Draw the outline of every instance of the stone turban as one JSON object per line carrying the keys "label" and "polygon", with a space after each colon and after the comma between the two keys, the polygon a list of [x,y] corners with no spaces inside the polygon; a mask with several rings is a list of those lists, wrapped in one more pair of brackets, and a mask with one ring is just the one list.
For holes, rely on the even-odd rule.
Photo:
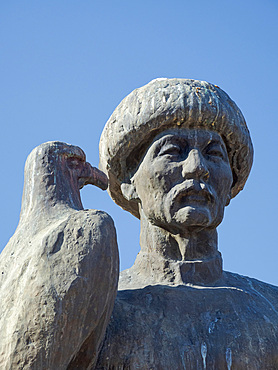
{"label": "stone turban", "polygon": [[121,191],[121,182],[128,182],[135,172],[153,138],[159,133],[170,128],[199,128],[219,132],[226,146],[233,175],[232,197],[236,196],[243,188],[251,169],[253,158],[253,150],[251,138],[243,115],[237,106],[224,91],[217,86],[204,81],[188,79],[173,79],[161,78],[152,81],[146,85],[131,92],[116,108],[106,124],[102,133],[100,141],[100,169],[106,173],[109,179],[109,193],[113,200],[124,209],[139,218],[138,203],[134,201],[125,199]]}

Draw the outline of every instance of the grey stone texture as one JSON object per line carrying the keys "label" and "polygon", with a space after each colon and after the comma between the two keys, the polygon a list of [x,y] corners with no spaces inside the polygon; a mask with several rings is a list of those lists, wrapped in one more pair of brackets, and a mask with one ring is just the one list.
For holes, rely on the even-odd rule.
{"label": "grey stone texture", "polygon": [[189,370],[278,369],[278,288],[254,279],[223,271],[221,254],[218,250],[217,226],[222,222],[225,208],[244,186],[252,166],[253,149],[250,135],[242,114],[234,102],[219,87],[203,81],[175,79],[157,79],[134,91],[120,103],[106,124],[100,140],[100,167],[109,177],[109,193],[116,203],[140,219],[141,227],[140,241],[141,249],[133,266],[120,274],[117,297],[118,271],[118,255],[115,230],[112,219],[103,211],[83,210],[78,189],[89,182],[105,189],[108,183],[105,175],[85,162],[85,156],[80,148],[57,142],[46,143],[34,150],[26,161],[25,182],[20,220],[17,230],[1,255],[0,318],[0,369],[45,369],[160,370],[185,369]]}
{"label": "grey stone texture", "polygon": [[245,120],[240,110],[232,99],[219,87],[208,82],[189,79],[174,79],[160,78],[152,81],[146,85],[131,92],[116,108],[107,122],[100,139],[100,159],[99,168],[106,173],[110,181],[109,192],[113,200],[123,208],[139,218],[138,203],[131,201],[127,201],[120,190],[121,182],[129,178],[131,173],[136,169],[148,145],[157,134],[170,128],[201,128],[220,133],[226,145],[229,158],[234,178],[234,182],[231,191],[233,197],[242,190],[251,169],[253,156],[253,147]]}
{"label": "grey stone texture", "polygon": [[14,234],[0,256],[0,368],[4,370],[9,369],[85,369],[93,365],[97,357],[101,341],[110,318],[117,290],[118,272],[118,253],[115,229],[112,219],[104,212],[93,210],[83,210],[80,198],[79,189],[83,186],[90,183],[105,189],[107,185],[107,179],[105,175],[85,161],[85,154],[80,148],[60,142],[47,142],[34,149],[26,161],[24,190],[19,224]]}
{"label": "grey stone texture", "polygon": [[252,165],[253,151],[250,135],[240,110],[230,98],[218,87],[202,81],[174,79],[158,79],[134,91],[120,103],[108,121],[100,140],[100,168],[109,176],[109,192],[114,201],[140,219],[141,227],[140,241],[141,249],[133,266],[120,274],[119,289],[102,348],[95,369],[102,369],[205,369],[209,370],[240,369],[278,369],[278,288],[247,277],[223,271],[221,254],[218,250],[217,227],[222,221],[225,208],[233,197],[243,188]]}
{"label": "grey stone texture", "polygon": [[277,353],[278,343],[278,288],[240,275],[224,272],[221,279],[214,284],[198,285],[185,284],[176,286],[167,284],[148,285],[135,289],[120,285],[112,316],[107,330],[104,344],[97,363],[96,369],[138,369],[146,370],[155,369],[224,370],[228,369],[245,370],[265,369],[273,370],[278,368],[278,357]]}

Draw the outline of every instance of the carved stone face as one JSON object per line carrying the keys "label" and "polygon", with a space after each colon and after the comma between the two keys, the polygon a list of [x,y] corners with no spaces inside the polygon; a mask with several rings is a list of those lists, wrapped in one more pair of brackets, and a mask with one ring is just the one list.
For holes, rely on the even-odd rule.
{"label": "carved stone face", "polygon": [[150,146],[131,181],[133,197],[137,197],[143,212],[150,222],[171,232],[180,233],[206,228],[214,228],[219,225],[223,218],[224,208],[229,202],[231,187],[233,179],[225,144],[218,133],[201,129],[182,129],[178,128],[162,132],[156,137]]}

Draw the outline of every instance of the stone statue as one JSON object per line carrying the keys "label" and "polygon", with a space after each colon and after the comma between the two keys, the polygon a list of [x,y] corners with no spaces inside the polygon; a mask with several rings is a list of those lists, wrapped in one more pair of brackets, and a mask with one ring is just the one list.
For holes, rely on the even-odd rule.
{"label": "stone statue", "polygon": [[27,159],[22,207],[18,228],[0,257],[1,278],[0,295],[0,369],[61,369],[144,370],[177,369],[206,370],[243,369],[278,369],[278,288],[254,279],[223,271],[221,255],[218,251],[216,227],[222,222],[225,207],[243,188],[252,166],[253,152],[251,138],[242,114],[234,102],[219,87],[203,81],[179,79],[157,79],[134,91],[121,102],[107,122],[100,140],[100,168],[109,178],[109,194],[116,203],[139,219],[141,223],[140,251],[132,268],[121,273],[118,286],[118,255],[115,231],[112,219],[102,211],[83,210],[78,189],[89,182],[104,189],[107,185],[105,175],[85,162],[85,156],[80,148],[58,142],[45,143],[34,150]]}
{"label": "stone statue", "polygon": [[[79,190],[86,184],[96,185],[103,189],[107,189],[107,179],[105,175],[85,161],[85,154],[80,148],[60,142],[47,142],[34,149],[28,157],[25,166],[25,178],[21,212],[19,224],[14,234],[0,256],[0,369],[26,369],[49,370],[86,368],[93,366],[111,314],[117,290],[118,272],[118,251],[113,220],[104,212],[92,210],[83,210]],[[89,350],[90,356],[83,355]]]}
{"label": "stone statue", "polygon": [[100,167],[109,177],[109,192],[113,200],[123,208],[139,218],[141,223],[140,251],[133,266],[120,274],[118,293],[102,349],[95,369],[278,369],[278,288],[250,278],[223,271],[221,255],[218,251],[216,227],[222,222],[224,209],[243,187],[251,169],[253,154],[251,139],[242,113],[228,95],[217,86],[201,81],[178,79],[157,79],[131,93],[117,107],[105,126],[100,143]]}

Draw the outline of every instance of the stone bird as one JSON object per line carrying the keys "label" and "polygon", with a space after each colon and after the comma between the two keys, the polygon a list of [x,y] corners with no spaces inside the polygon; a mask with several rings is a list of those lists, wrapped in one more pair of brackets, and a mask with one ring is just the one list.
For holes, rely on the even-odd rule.
{"label": "stone bird", "polygon": [[82,369],[94,366],[113,307],[117,289],[119,262],[115,228],[111,217],[104,212],[96,210],[84,210],[81,202],[79,189],[88,184],[93,184],[103,189],[107,189],[107,178],[103,173],[86,162],[84,153],[79,147],[56,141],[45,143],[35,148],[28,157],[25,165],[23,197],[19,223],[17,229],[0,256],[0,369]]}

